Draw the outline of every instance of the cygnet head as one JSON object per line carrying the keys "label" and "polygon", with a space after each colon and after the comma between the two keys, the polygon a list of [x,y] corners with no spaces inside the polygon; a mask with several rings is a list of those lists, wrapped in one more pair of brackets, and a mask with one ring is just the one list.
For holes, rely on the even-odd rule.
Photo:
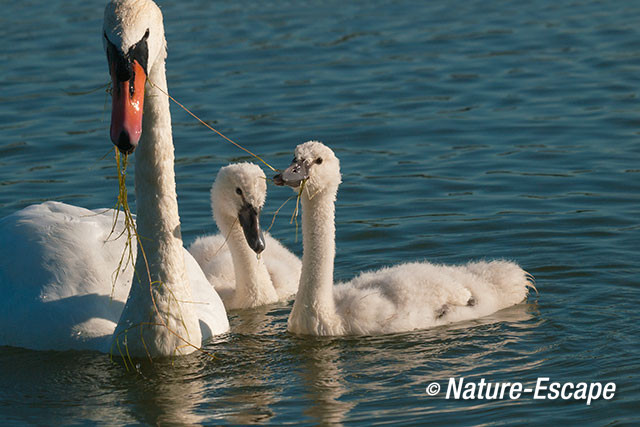
{"label": "cygnet head", "polygon": [[294,158],[290,166],[280,174],[276,175],[273,180],[276,185],[287,185],[297,190],[304,180],[305,190],[312,196],[324,191],[329,191],[336,192],[341,181],[340,166],[339,160],[330,148],[318,141],[309,141],[296,146]]}
{"label": "cygnet head", "polygon": [[140,139],[142,128],[143,105],[146,80],[155,64],[164,62],[166,55],[166,46],[162,14],[158,6],[152,0],[112,0],[105,8],[103,28],[103,42],[107,55],[109,70],[112,80],[112,115],[110,133],[112,141],[121,152],[128,154],[134,151]]}
{"label": "cygnet head", "polygon": [[259,216],[266,199],[266,176],[260,167],[251,163],[238,163],[226,166],[220,169],[211,189],[211,201],[214,218],[221,232],[227,233],[237,221],[241,226],[248,244],[253,251],[259,254],[265,249],[265,241],[260,226]]}

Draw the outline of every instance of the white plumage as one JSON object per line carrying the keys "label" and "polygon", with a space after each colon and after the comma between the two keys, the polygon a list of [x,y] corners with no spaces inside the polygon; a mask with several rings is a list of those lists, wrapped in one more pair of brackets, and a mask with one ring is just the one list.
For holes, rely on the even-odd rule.
{"label": "white plumage", "polygon": [[[56,202],[33,205],[0,220],[0,238],[3,242],[0,257],[0,344],[42,350],[90,349],[133,356],[166,356],[191,353],[205,338],[228,331],[229,325],[221,299],[209,284],[197,263],[182,246],[175,185],[173,144],[168,99],[157,87],[166,91],[165,65],[166,47],[161,11],[151,0],[115,0],[106,5],[104,21],[104,37],[112,78],[125,88],[135,79],[137,86],[124,91],[114,83],[114,111],[119,96],[119,113],[112,116],[112,140],[120,147],[135,147],[139,136],[125,137],[126,132],[141,132],[135,170],[137,226],[148,262],[151,284],[140,248],[136,260],[136,281],[131,266],[121,273],[116,283],[112,281],[124,249],[125,239],[109,240],[120,234],[124,224],[119,220],[112,235],[113,211],[93,211]],[[140,91],[144,92],[144,106],[140,111]],[[134,110],[133,116],[126,112],[126,108]],[[144,85],[146,77],[154,83]]]}
{"label": "white plumage", "polygon": [[373,335],[407,331],[486,316],[494,312],[523,301],[528,293],[531,277],[515,263],[503,260],[474,262],[456,266],[438,265],[425,262],[408,263],[361,274],[347,283],[333,285],[333,270],[335,251],[335,231],[334,218],[337,190],[341,181],[339,161],[331,150],[320,142],[310,141],[296,147],[294,161],[288,169],[273,180],[277,183],[289,185],[298,190],[304,181],[301,197],[302,208],[303,250],[302,271],[299,288],[288,323],[288,329],[293,333],[313,335]]}
{"label": "white plumage", "polygon": [[221,168],[211,189],[211,203],[214,218],[221,234],[200,237],[189,247],[189,251],[200,265],[210,283],[214,286],[222,298],[227,309],[251,308],[292,298],[297,290],[301,267],[301,261],[277,240],[265,233],[266,249],[257,257],[247,243],[237,216],[246,202],[258,211],[263,207],[266,197],[266,178],[262,170],[256,165],[248,163],[240,163]]}
{"label": "white plumage", "polygon": [[[0,345],[16,346],[38,350],[94,350],[110,352],[114,331],[128,296],[133,278],[133,268],[129,263],[114,282],[115,274],[124,250],[125,238],[116,239],[124,227],[122,214],[112,232],[114,210],[91,210],[58,202],[51,201],[25,208],[0,220],[0,233],[3,243],[0,256]],[[215,294],[194,259],[184,250],[184,258],[193,298],[198,304],[193,304],[203,330],[203,338],[226,331],[222,326],[228,323],[219,297]]]}

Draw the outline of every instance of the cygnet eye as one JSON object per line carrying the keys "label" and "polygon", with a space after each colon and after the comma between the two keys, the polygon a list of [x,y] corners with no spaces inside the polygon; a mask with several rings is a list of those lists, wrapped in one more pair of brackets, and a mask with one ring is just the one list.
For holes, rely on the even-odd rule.
{"label": "cygnet eye", "polygon": [[318,164],[322,164],[323,160],[321,157],[320,157],[316,159],[315,163]]}
{"label": "cygnet eye", "polygon": [[235,191],[236,191],[236,194],[241,195],[244,193],[242,191],[238,186]]}

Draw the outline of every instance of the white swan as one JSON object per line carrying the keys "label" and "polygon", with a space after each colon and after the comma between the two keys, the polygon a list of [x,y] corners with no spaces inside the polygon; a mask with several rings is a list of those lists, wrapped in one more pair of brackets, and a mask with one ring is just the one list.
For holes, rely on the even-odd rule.
{"label": "white swan", "polygon": [[406,331],[485,316],[501,309],[521,302],[527,296],[530,276],[515,263],[504,261],[476,262],[458,266],[435,265],[430,263],[409,263],[361,274],[350,282],[333,286],[333,273],[335,250],[335,231],[334,218],[337,189],[341,181],[339,162],[332,150],[315,140],[297,146],[292,166],[273,179],[277,185],[288,185],[298,190],[304,182],[301,198],[302,207],[303,249],[302,270],[298,292],[288,322],[288,330],[294,333],[310,335],[372,335]]}
{"label": "white swan", "polygon": [[[226,166],[220,169],[211,190],[211,202],[214,219],[221,234],[200,237],[189,247],[189,251],[200,265],[209,281],[220,295],[227,309],[252,308],[292,298],[297,291],[301,268],[301,261],[278,241],[266,233],[266,247],[259,228],[259,214],[266,197],[266,178],[261,168],[251,163],[241,163]],[[260,257],[256,257],[256,252],[261,253]]]}
{"label": "white swan", "polygon": [[[113,217],[112,212],[99,213],[53,201],[28,207],[0,220],[0,238],[3,242],[0,258],[0,344],[45,350],[92,349],[115,354],[125,353],[133,357],[162,356],[191,353],[207,337],[229,331],[229,324],[222,301],[209,284],[197,263],[182,246],[173,166],[174,160],[170,113],[168,99],[155,85],[166,91],[165,63],[166,47],[161,10],[150,0],[124,0],[107,3],[104,18],[104,39],[113,85],[112,140],[122,152],[132,152],[139,143],[135,159],[135,182],[138,232],[142,239],[152,282],[150,286],[145,262],[139,247],[135,267],[137,280],[129,267],[112,289],[112,278],[123,250],[124,238],[109,242]],[[113,236],[117,236],[123,225],[119,223]]]}

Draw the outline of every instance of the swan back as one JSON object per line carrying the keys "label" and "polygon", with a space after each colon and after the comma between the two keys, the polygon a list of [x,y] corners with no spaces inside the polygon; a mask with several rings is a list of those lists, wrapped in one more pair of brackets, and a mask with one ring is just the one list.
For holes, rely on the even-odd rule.
{"label": "swan back", "polygon": [[37,205],[32,205],[0,220],[0,234],[3,244],[0,254],[0,292],[2,299],[0,310],[0,345],[10,345],[40,350],[93,349],[108,352],[112,334],[129,291],[129,284],[133,275],[133,266],[124,263],[116,281],[114,274],[124,249],[125,239],[115,239],[125,229],[122,215],[115,224],[113,210],[93,211],[57,202],[50,201]]}

